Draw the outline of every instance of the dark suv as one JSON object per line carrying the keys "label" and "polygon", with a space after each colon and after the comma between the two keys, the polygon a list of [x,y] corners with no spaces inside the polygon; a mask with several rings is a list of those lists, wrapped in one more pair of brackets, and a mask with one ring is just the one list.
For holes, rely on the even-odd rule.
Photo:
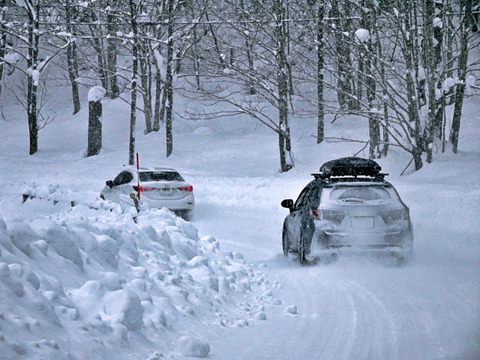
{"label": "dark suv", "polygon": [[281,205],[291,211],[285,219],[283,227],[282,242],[284,254],[295,253],[302,263],[323,255],[336,256],[341,252],[349,251],[360,252],[378,252],[393,255],[398,259],[407,260],[411,257],[413,248],[413,232],[408,208],[402,201],[393,186],[383,178],[387,175],[380,172],[381,168],[375,161],[356,157],[347,157],[324,163],[318,173],[312,174],[314,178],[302,191],[295,202],[291,199],[282,200]]}

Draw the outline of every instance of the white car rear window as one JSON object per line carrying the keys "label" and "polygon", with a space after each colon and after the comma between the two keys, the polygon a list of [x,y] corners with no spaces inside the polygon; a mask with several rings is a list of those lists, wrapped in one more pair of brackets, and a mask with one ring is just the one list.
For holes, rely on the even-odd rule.
{"label": "white car rear window", "polygon": [[184,181],[184,179],[176,172],[169,171],[167,172],[161,171],[163,172],[153,171],[143,171],[145,172],[140,172],[139,176],[141,182],[158,181]]}

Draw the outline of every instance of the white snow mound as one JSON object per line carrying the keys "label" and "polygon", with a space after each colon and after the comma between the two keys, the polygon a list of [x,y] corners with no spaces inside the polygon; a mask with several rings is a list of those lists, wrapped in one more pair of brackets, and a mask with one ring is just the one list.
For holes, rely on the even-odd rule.
{"label": "white snow mound", "polygon": [[[115,359],[129,358],[129,353],[120,351],[121,346],[141,348],[143,341],[152,341],[163,354],[176,351],[173,344],[179,343],[184,356],[203,357],[208,356],[210,345],[193,337],[182,337],[186,328],[190,333],[208,321],[220,326],[236,327],[239,322],[246,323],[258,315],[238,306],[238,299],[249,299],[251,290],[262,293],[268,290],[264,275],[245,263],[242,255],[223,252],[217,240],[212,237],[200,238],[195,227],[167,210],[148,210],[137,214],[134,210],[122,212],[120,208],[94,198],[91,194],[77,194],[76,199],[86,199],[72,207],[69,202],[51,201],[56,194],[69,193],[56,186],[44,191],[34,186],[36,197],[20,205],[39,212],[39,217],[28,222],[0,219],[0,291],[2,298],[0,305],[0,354],[2,359],[14,359],[24,355],[28,358],[76,359],[105,358],[105,354],[115,354]],[[153,357],[150,346],[145,348],[144,358]],[[257,309],[266,300],[252,299]]]}
{"label": "white snow mound", "polygon": [[204,358],[207,357],[210,351],[210,347],[208,343],[204,341],[194,337],[188,336],[182,336],[179,340],[179,345],[180,351],[183,356],[190,357]]}

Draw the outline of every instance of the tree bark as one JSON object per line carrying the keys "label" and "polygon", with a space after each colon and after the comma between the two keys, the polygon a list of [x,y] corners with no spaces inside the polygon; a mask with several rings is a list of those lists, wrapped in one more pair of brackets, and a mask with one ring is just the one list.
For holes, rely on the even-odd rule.
{"label": "tree bark", "polygon": [[35,78],[38,65],[39,27],[39,20],[40,0],[37,4],[31,3],[30,4],[29,10],[27,9],[29,19],[28,34],[28,54],[27,63],[28,69],[27,92],[27,113],[30,145],[29,154],[32,155],[38,151],[38,127],[37,100],[38,78]]}
{"label": "tree bark", "polygon": [[174,1],[174,0],[168,0],[168,18],[169,18],[167,30],[168,35],[167,46],[167,58],[166,81],[165,87],[167,104],[166,109],[166,157],[170,156],[173,150],[172,120],[173,114],[173,54],[174,56],[173,41]]}
{"label": "tree bark", "polygon": [[161,118],[160,113],[162,89],[162,81],[160,69],[160,65],[155,62],[155,99],[153,119],[153,131],[158,132],[160,128],[160,123],[161,119],[163,121],[163,117]]}
{"label": "tree bark", "polygon": [[145,133],[147,134],[152,131],[152,105],[151,82],[152,73],[151,70],[151,65],[149,52],[150,50],[150,46],[147,42],[139,46],[141,55],[139,60],[140,64],[140,74],[143,97],[144,110],[145,126]]}
{"label": "tree bark", "polygon": [[460,81],[456,88],[454,108],[454,112],[452,122],[452,129],[450,135],[450,140],[453,146],[452,149],[454,153],[457,153],[458,149],[459,136],[461,121],[463,103],[465,91],[465,84],[468,60],[468,39],[472,16],[472,8],[473,0],[462,0],[461,5],[465,12],[462,21],[460,28],[460,53],[458,61],[458,77]]}
{"label": "tree bark", "polygon": [[226,64],[224,58],[224,56],[220,49],[218,42],[218,40],[212,25],[209,18],[208,11],[204,14],[206,15],[206,19],[208,23],[209,29],[213,39],[215,52],[216,52],[219,62],[221,66],[222,70],[226,69]]}
{"label": "tree bark", "polygon": [[[4,59],[4,58],[6,51],[6,35],[5,26],[3,22],[5,19],[5,13],[7,8],[5,6],[5,0],[0,0],[0,59]],[[1,98],[3,83],[4,65],[4,61],[0,61],[0,96]]]}
{"label": "tree bark", "polygon": [[425,0],[424,3],[424,30],[423,28],[425,52],[424,59],[427,89],[428,107],[427,123],[425,127],[425,151],[427,155],[426,161],[430,164],[433,160],[433,149],[434,133],[440,128],[440,124],[436,124],[437,101],[436,98],[436,86],[437,80],[434,40],[434,5],[433,0]]}
{"label": "tree bark", "polygon": [[287,163],[286,156],[286,152],[290,150],[290,134],[288,120],[288,83],[287,72],[286,49],[286,43],[284,27],[285,11],[282,0],[274,0],[274,13],[276,14],[275,37],[277,46],[276,51],[277,80],[278,96],[279,126],[279,146],[281,171],[285,172],[291,169],[292,165]]}
{"label": "tree bark", "polygon": [[337,96],[340,108],[343,109],[351,109],[352,103],[350,96],[352,95],[351,80],[351,68],[350,53],[348,46],[345,42],[343,33],[345,30],[341,21],[342,17],[340,13],[339,4],[339,0],[331,0],[331,10],[330,14],[334,25],[335,44],[338,58],[337,59]]}
{"label": "tree bark", "polygon": [[[379,148],[380,138],[378,115],[376,111],[374,111],[374,102],[376,95],[376,82],[374,76],[374,67],[375,58],[373,48],[372,37],[370,32],[370,35],[366,41],[367,42],[360,45],[363,47],[362,52],[366,55],[363,64],[365,71],[365,81],[368,111],[369,125],[369,155],[371,159],[377,158],[380,154]],[[374,6],[367,6],[369,12],[363,11],[363,26],[371,32],[373,27],[373,23],[372,18],[375,14],[375,10]],[[362,88],[362,84],[360,81],[357,86]]]}
{"label": "tree bark", "polygon": [[100,101],[89,101],[89,117],[88,128],[87,157],[96,155],[100,152],[102,145],[102,125],[101,121],[102,111],[102,105]]}
{"label": "tree bark", "polygon": [[[250,39],[250,33],[244,30],[243,35],[245,40],[244,41],[245,46],[244,51],[245,49],[247,59],[248,69],[250,75],[248,78],[248,84],[249,92],[248,90],[249,95],[255,95],[257,92],[254,81],[252,79],[254,72],[254,65],[252,53],[252,43]],[[240,21],[244,21],[244,14],[246,11],[244,0],[240,0],[239,5],[241,10],[240,15]]]}
{"label": "tree bark", "polygon": [[130,0],[130,21],[132,29],[133,36],[132,49],[132,66],[131,89],[130,116],[130,126],[129,149],[129,165],[134,165],[135,159],[135,138],[136,116],[137,88],[138,62],[138,36],[137,21],[136,6],[134,0]]}
{"label": "tree bark", "polygon": [[318,5],[317,18],[317,35],[316,39],[317,51],[317,144],[320,144],[324,139],[324,69],[324,37],[324,12],[325,2],[324,0],[320,0]]}
{"label": "tree bark", "polygon": [[113,99],[118,98],[120,91],[118,86],[117,73],[117,52],[118,52],[116,40],[116,34],[117,28],[115,16],[112,12],[111,8],[114,7],[115,2],[108,3],[110,10],[107,10],[107,15],[106,19],[107,25],[107,32],[109,36],[107,39],[107,54],[106,58],[107,62],[107,82],[109,86],[108,89],[108,95]]}
{"label": "tree bark", "polygon": [[74,27],[72,23],[73,11],[71,4],[71,0],[66,0],[65,5],[65,11],[67,31],[71,34],[71,41],[67,48],[67,57],[68,71],[72,94],[73,108],[73,115],[79,112],[81,107],[78,84],[77,81],[79,74],[76,48],[75,31]]}

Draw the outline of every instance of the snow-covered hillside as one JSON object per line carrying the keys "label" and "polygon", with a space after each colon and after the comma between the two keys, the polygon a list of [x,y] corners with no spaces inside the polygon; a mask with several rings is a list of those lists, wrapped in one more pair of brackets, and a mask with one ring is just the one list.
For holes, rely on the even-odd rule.
{"label": "snow-covered hillside", "polygon": [[[411,159],[399,149],[392,148],[388,157],[379,161],[411,211],[415,235],[415,257],[408,266],[398,267],[365,258],[342,258],[335,264],[302,267],[281,255],[281,226],[286,213],[279,203],[283,198],[294,198],[324,161],[358,152],[364,144],[350,143],[315,143],[315,120],[302,119],[291,122],[295,168],[287,173],[278,173],[277,136],[251,119],[238,117],[202,121],[174,120],[174,154],[166,159],[163,132],[144,135],[140,121],[137,127],[137,150],[145,166],[167,165],[176,168],[193,184],[197,202],[194,220],[188,223],[164,209],[122,212],[117,205],[99,200],[98,195],[106,180],[113,178],[128,160],[128,105],[118,101],[103,100],[103,148],[99,156],[85,158],[87,127],[86,110],[72,117],[67,104],[50,104],[57,119],[40,131],[39,152],[29,157],[27,125],[24,112],[12,104],[2,108],[5,118],[0,120],[3,135],[0,144],[0,359],[148,359],[202,357],[213,359],[454,359],[479,359],[480,351],[480,117],[478,96],[466,99],[459,154],[435,154],[435,161],[416,173],[400,174]],[[367,138],[367,122],[343,117],[332,124],[327,120],[327,136]],[[179,98],[175,103],[178,112],[193,105]],[[36,197],[23,202],[22,193]]]}

